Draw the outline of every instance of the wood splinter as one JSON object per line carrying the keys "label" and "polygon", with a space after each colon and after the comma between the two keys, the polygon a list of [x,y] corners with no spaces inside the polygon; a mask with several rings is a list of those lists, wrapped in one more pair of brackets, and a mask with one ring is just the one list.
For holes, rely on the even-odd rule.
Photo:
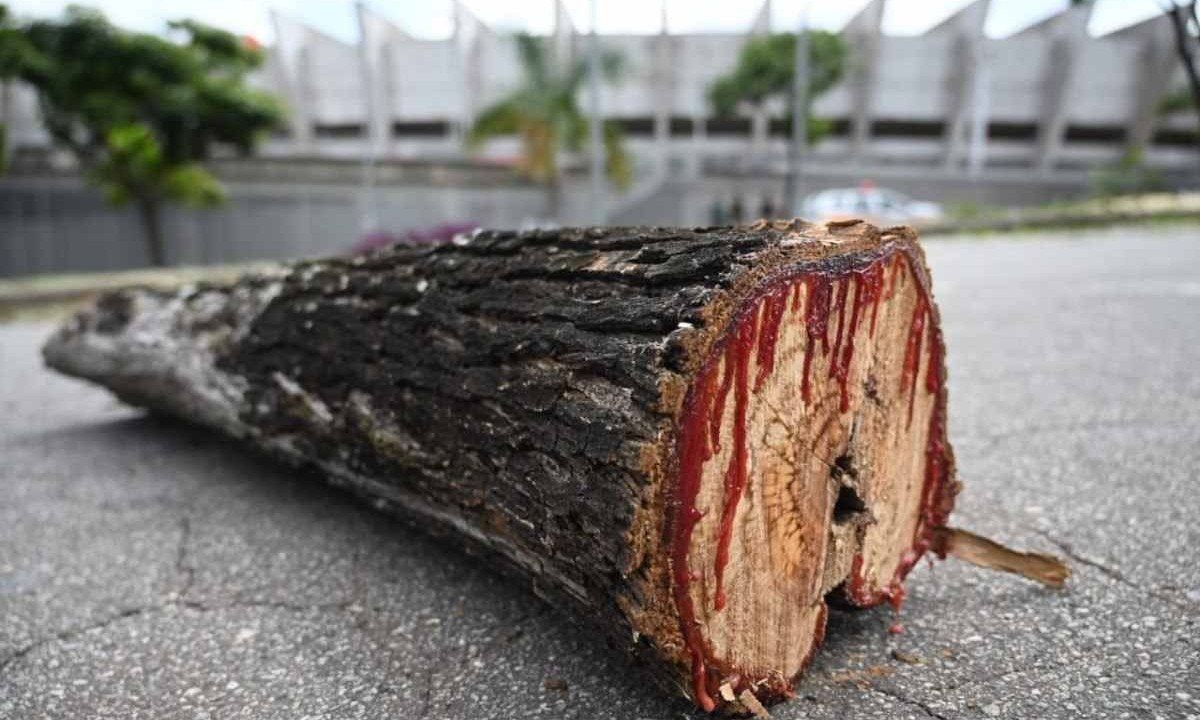
{"label": "wood splinter", "polygon": [[1014,551],[994,541],[964,530],[948,527],[935,528],[932,550],[941,558],[954,557],[982,568],[1012,573],[1054,588],[1062,588],[1071,573],[1070,568],[1059,558],[1043,554]]}
{"label": "wood splinter", "polygon": [[439,247],[394,247],[366,256],[303,262],[222,286],[201,284],[172,293],[142,289],[111,293],[64,325],[43,350],[51,367],[104,385],[129,402],[207,425],[288,462],[309,468],[472,552],[498,559],[552,603],[576,612],[640,658],[656,680],[708,710],[755,713],[788,696],[824,638],[828,598],[861,607],[904,601],[904,577],[928,550],[1060,586],[1068,571],[1052,557],[1017,553],[946,524],[959,488],[947,435],[944,343],[923,254],[911,229],[876,229],[861,222],[814,225],[797,221],[711,229],[618,228],[482,233]]}

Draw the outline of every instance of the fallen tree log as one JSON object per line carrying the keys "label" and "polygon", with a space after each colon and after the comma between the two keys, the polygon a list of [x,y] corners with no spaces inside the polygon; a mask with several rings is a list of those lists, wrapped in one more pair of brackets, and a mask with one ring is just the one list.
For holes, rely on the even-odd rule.
{"label": "fallen tree log", "polygon": [[910,229],[880,230],[858,221],[820,226],[797,222],[720,229],[605,229],[483,233],[439,247],[395,247],[364,256],[303,262],[226,285],[196,285],[177,292],[130,290],[109,293],[58,331],[43,350],[53,369],[98,382],[126,401],[204,424],[325,476],[457,543],[502,559],[551,602],[572,607],[646,661],[656,677],[706,709],[748,711],[787,696],[823,638],[828,597],[859,606],[902,602],[904,576],[926,551],[1019,558],[990,565],[1061,582],[1061,571],[945,528],[958,487],[946,431],[945,347],[922,253]]}

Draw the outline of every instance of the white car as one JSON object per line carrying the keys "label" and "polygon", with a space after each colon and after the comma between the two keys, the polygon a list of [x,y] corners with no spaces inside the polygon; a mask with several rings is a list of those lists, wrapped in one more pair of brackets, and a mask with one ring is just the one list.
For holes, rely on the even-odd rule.
{"label": "white car", "polygon": [[943,208],[937,203],[913,200],[893,190],[873,187],[827,189],[804,198],[802,205],[802,217],[813,221],[822,222],[851,219],[862,219],[877,225],[920,224],[940,220],[943,216]]}

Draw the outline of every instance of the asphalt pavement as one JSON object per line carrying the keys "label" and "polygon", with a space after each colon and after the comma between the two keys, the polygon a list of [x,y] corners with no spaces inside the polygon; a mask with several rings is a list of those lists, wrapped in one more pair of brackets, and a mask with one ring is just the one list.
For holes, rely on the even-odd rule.
{"label": "asphalt pavement", "polygon": [[[45,324],[0,324],[0,718],[676,718],[701,715],[685,702],[663,696],[631,665],[573,620],[544,607],[526,587],[307,476],[294,474],[204,431],[125,408],[102,391],[43,370],[37,350],[52,326]],[[831,614],[826,645],[793,700],[772,710],[777,718],[1200,718],[1200,227],[1176,226],[988,239],[930,241],[927,246],[948,344],[951,431],[964,484],[955,523],[1013,544],[1069,557],[1076,574],[1060,593],[952,562],[923,564],[912,573],[899,636],[889,634],[891,610]]]}

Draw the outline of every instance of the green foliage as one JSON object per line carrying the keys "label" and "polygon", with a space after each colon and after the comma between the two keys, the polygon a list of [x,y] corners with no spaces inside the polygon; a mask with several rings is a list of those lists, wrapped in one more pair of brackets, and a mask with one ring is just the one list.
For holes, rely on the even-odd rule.
{"label": "green foliage", "polygon": [[[790,94],[793,84],[797,35],[784,33],[751,39],[742,48],[737,65],[727,74],[714,81],[708,91],[709,102],[717,116],[728,117],[734,115],[741,104],[759,105],[774,95]],[[836,84],[844,74],[848,52],[846,44],[838,35],[825,31],[809,31],[807,35],[809,55],[809,82],[807,100],[810,109],[813,100]],[[828,132],[829,124],[809,118],[809,139],[814,140]]]}
{"label": "green foliage", "polygon": [[1160,101],[1157,110],[1160,115],[1167,115],[1184,111],[1189,111],[1196,107],[1196,101],[1188,88],[1181,87],[1167,93]]}
{"label": "green foliage", "polygon": [[[224,146],[247,154],[265,133],[283,123],[283,108],[274,96],[246,87],[244,76],[264,59],[258,46],[226,31],[189,20],[170,23],[172,39],[126,31],[111,25],[100,12],[71,5],[61,18],[15,24],[6,12],[0,10],[0,76],[16,77],[36,88],[44,124],[56,143],[71,151],[111,200],[153,205],[166,199],[194,204],[218,201],[222,196],[218,182],[197,163],[206,159],[214,146]],[[148,236],[157,236],[157,228],[147,227]]]}
{"label": "green foliage", "polygon": [[952,203],[946,208],[946,216],[957,221],[968,221],[980,219],[995,213],[995,208],[990,207],[973,201],[966,201],[962,202]]}
{"label": "green foliage", "polygon": [[[489,138],[515,134],[521,138],[523,150],[519,169],[530,178],[554,188],[558,182],[557,155],[561,149],[576,151],[582,149],[587,136],[588,120],[575,100],[588,76],[587,62],[580,60],[564,69],[556,69],[546,45],[541,39],[525,34],[518,34],[515,39],[524,77],[522,85],[506,97],[486,108],[476,118],[467,137],[470,147],[477,147]],[[620,187],[626,187],[631,179],[630,161],[625,151],[619,126],[606,122],[604,129],[607,171],[611,180]],[[618,82],[624,71],[623,57],[615,52],[604,52],[601,56],[601,73],[608,82]]]}
{"label": "green foliage", "polygon": [[[810,115],[807,119],[806,126],[806,139],[808,144],[812,144],[829,134],[832,130],[833,126],[832,120],[825,118],[818,118]],[[790,121],[791,114],[789,113],[788,117]]]}
{"label": "green foliage", "polygon": [[1158,191],[1165,187],[1162,177],[1156,170],[1145,168],[1142,151],[1138,150],[1127,151],[1117,162],[1106,165],[1092,173],[1090,179],[1092,194],[1099,198],[1110,198],[1126,195]]}
{"label": "green foliage", "polygon": [[[27,62],[31,54],[32,50],[23,36],[12,24],[11,18],[6,6],[0,3],[0,83],[15,76],[19,68]],[[0,121],[0,175],[7,171],[8,161],[7,127]]]}
{"label": "green foliage", "polygon": [[174,22],[171,27],[185,35],[182,43],[146,34],[126,32],[111,25],[96,11],[71,6],[61,20],[34,21],[18,29],[27,44],[14,74],[37,88],[44,115],[55,138],[86,160],[104,149],[109,129],[139,121],[150,127],[161,144],[168,162],[203,160],[214,143],[224,143],[244,151],[250,150],[259,135],[282,122],[282,111],[275,97],[245,87],[244,74],[262,62],[261,52],[230,33],[191,21]]}
{"label": "green foliage", "polygon": [[106,138],[106,149],[100,161],[92,168],[90,176],[113,204],[121,205],[138,199],[137,188],[156,188],[161,197],[197,207],[219,203],[225,199],[223,189],[209,173],[196,163],[172,163],[167,161],[160,145],[152,130],[144,124],[137,123],[111,128]]}
{"label": "green foliage", "polygon": [[26,39],[17,28],[13,26],[11,17],[6,6],[0,3],[0,80],[10,78],[16,75],[18,70],[32,58],[33,49]]}

